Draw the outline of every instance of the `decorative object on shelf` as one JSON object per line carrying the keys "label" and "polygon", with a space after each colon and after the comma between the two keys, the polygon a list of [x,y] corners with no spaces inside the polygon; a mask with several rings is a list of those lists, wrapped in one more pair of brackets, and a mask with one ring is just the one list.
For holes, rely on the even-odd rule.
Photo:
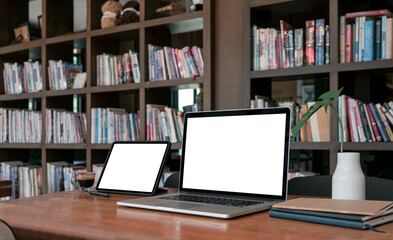
{"label": "decorative object on shelf", "polygon": [[41,35],[42,37],[42,15],[40,15],[37,17],[39,28],[39,32]]}
{"label": "decorative object on shelf", "polygon": [[133,0],[127,2],[122,6],[120,14],[115,21],[116,25],[128,24],[129,23],[139,22],[140,10],[139,4],[137,1]]}
{"label": "decorative object on shelf", "polygon": [[185,7],[183,4],[177,3],[171,3],[167,5],[156,9],[156,11],[157,15],[161,17],[164,16],[170,16],[182,13],[186,12],[185,11]]}
{"label": "decorative object on shelf", "polygon": [[102,13],[103,15],[101,19],[101,27],[104,29],[110,27],[112,27],[116,25],[116,19],[118,15],[119,17],[122,8],[121,4],[117,1],[111,0],[107,0],[101,7]]}
{"label": "decorative object on shelf", "polygon": [[11,43],[11,44],[20,43],[30,42],[31,40],[31,36],[30,27],[28,22],[26,22],[14,27],[13,30],[15,38]]}
{"label": "decorative object on shelf", "polygon": [[190,8],[192,11],[196,11],[203,10],[203,0],[195,0],[191,1],[194,3],[190,6]]}
{"label": "decorative object on shelf", "polygon": [[318,109],[324,106],[326,113],[329,106],[331,107],[338,119],[340,125],[341,137],[340,141],[341,141],[340,153],[338,153],[338,160],[335,172],[334,171],[332,182],[332,199],[340,199],[365,200],[365,178],[360,166],[360,153],[343,153],[343,127],[341,119],[336,109],[332,103],[334,100],[338,100],[338,98],[343,89],[342,87],[340,90],[327,92],[321,95],[315,104],[310,107],[296,126],[292,130],[292,136],[295,140],[297,134],[311,116],[318,111]]}

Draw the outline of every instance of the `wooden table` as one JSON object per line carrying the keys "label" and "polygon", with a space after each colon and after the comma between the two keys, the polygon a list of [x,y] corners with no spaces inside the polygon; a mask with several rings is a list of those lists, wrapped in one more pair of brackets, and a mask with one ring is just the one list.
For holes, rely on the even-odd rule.
{"label": "wooden table", "polygon": [[268,217],[267,211],[229,220],[224,220],[202,217],[122,207],[116,205],[116,201],[132,198],[135,196],[113,194],[108,198],[73,191],[49,194],[23,199],[0,202],[0,217],[11,225],[16,234],[17,240],[28,239],[160,239],[246,239],[330,239],[393,239],[393,222],[376,228],[387,232],[386,234],[374,232],[370,230],[359,230],[302,222]]}

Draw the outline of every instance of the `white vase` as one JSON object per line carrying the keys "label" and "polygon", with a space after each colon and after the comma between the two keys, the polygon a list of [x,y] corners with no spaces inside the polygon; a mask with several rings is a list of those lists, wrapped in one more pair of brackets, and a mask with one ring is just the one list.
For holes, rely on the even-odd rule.
{"label": "white vase", "polygon": [[360,165],[360,153],[354,152],[347,152],[345,153],[338,153],[337,164],[332,180],[332,198],[336,199],[365,200],[365,178]]}

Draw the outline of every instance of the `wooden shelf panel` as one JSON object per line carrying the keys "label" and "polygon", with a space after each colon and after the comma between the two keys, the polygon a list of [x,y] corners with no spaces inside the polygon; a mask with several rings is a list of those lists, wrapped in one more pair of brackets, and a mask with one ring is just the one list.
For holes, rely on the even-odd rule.
{"label": "wooden shelf panel", "polygon": [[154,88],[169,87],[173,87],[175,86],[180,89],[181,88],[192,88],[194,84],[201,84],[203,83],[203,79],[202,77],[198,77],[194,80],[191,78],[181,79],[177,79],[158,81],[153,81],[145,82],[144,85],[147,88]]}
{"label": "wooden shelf panel", "polygon": [[41,92],[37,92],[33,93],[27,93],[15,94],[5,95],[7,94],[0,95],[0,101],[4,101],[21,100],[25,100],[33,98],[41,98],[44,94]]}
{"label": "wooden shelf panel", "polygon": [[141,23],[132,23],[128,24],[112,27],[104,29],[99,29],[88,32],[88,35],[92,37],[109,35],[112,34],[122,33],[123,32],[135,30],[139,30],[141,26]]}
{"label": "wooden shelf panel", "polygon": [[393,151],[393,142],[374,142],[364,143],[346,142],[348,143],[344,143],[344,151],[352,150],[357,151],[370,151],[368,150],[377,151]]}
{"label": "wooden shelf panel", "polygon": [[269,70],[257,71],[251,71],[250,74],[251,79],[260,78],[282,77],[295,76],[311,75],[316,74],[327,74],[331,71],[332,67],[331,65],[324,65],[320,66],[308,66],[292,68],[282,69]]}
{"label": "wooden shelf panel", "polygon": [[77,149],[81,149],[83,150],[87,148],[87,144],[86,143],[74,144],[54,144],[50,143],[52,144],[45,144],[45,148],[48,149],[57,149],[61,150],[65,149],[70,150]]}
{"label": "wooden shelf panel", "polygon": [[90,144],[91,149],[94,150],[109,150],[112,144]]}
{"label": "wooden shelf panel", "polygon": [[85,38],[87,37],[87,32],[79,32],[77,33],[73,33],[65,35],[54,37],[46,39],[46,44],[53,44],[66,42],[75,40]]}
{"label": "wooden shelf panel", "polygon": [[[331,147],[332,142],[291,142],[290,145],[291,150],[329,150]],[[332,143],[335,144],[337,143]]]}
{"label": "wooden shelf panel", "polygon": [[43,145],[40,143],[0,143],[0,149],[38,149],[42,148]]}
{"label": "wooden shelf panel", "polygon": [[46,91],[46,95],[47,97],[64,96],[76,94],[84,94],[88,93],[89,89],[87,88],[82,88],[80,89],[72,89],[62,90],[50,91]]}
{"label": "wooden shelf panel", "polygon": [[391,71],[393,67],[393,59],[388,59],[386,60],[379,60],[364,62],[343,63],[338,64],[334,64],[334,69],[339,72],[358,71],[374,70],[381,69],[388,69]]}
{"label": "wooden shelf panel", "polygon": [[150,27],[163,25],[170,24],[183,21],[187,21],[191,20],[191,21],[195,20],[199,18],[203,18],[203,11],[196,11],[196,12],[180,14],[172,16],[157,18],[145,21],[144,23],[145,27]]}
{"label": "wooden shelf panel", "polygon": [[139,90],[141,86],[141,84],[139,83],[131,83],[129,84],[116,85],[108,86],[101,86],[91,87],[90,90],[91,93],[95,93],[112,92],[116,92],[134,90]]}
{"label": "wooden shelf panel", "polygon": [[43,43],[43,41],[42,39],[38,39],[27,43],[22,43],[6,46],[4,47],[0,47],[0,55],[14,53],[14,52],[27,51],[31,48],[33,48],[42,47]]}
{"label": "wooden shelf panel", "polygon": [[289,2],[293,2],[296,0],[250,0],[250,6],[251,8],[255,7],[259,7],[264,6],[276,4]]}

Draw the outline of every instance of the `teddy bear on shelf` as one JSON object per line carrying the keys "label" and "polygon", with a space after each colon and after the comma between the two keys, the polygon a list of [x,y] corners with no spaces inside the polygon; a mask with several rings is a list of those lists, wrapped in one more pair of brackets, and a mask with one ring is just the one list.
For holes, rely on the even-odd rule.
{"label": "teddy bear on shelf", "polygon": [[116,25],[126,24],[130,23],[139,22],[139,14],[140,16],[139,7],[139,2],[138,2],[134,0],[131,0],[127,2],[122,6],[122,10],[120,14],[116,20]]}
{"label": "teddy bear on shelf", "polygon": [[102,13],[103,15],[101,19],[101,26],[104,30],[104,28],[112,27],[116,25],[116,20],[119,15],[122,8],[121,7],[121,3],[120,3],[117,1],[111,0],[107,0],[101,7]]}

